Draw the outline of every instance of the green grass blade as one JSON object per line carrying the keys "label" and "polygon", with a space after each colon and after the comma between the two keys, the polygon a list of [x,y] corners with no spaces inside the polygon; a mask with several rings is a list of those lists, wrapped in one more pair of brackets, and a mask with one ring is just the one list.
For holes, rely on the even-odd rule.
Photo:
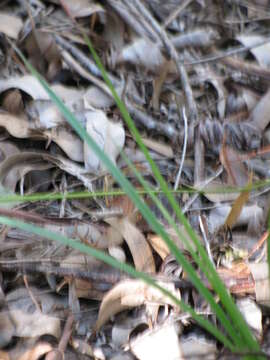
{"label": "green grass blade", "polygon": [[[25,63],[28,68],[41,83],[46,91],[70,124],[82,139],[86,141],[87,143],[110,171],[116,180],[129,196],[150,225],[155,232],[161,236],[167,243],[169,237],[157,221],[146,204],[142,202],[140,198],[130,183],[125,177],[104,154],[98,146],[77,121],[67,108],[55,94],[51,90],[46,82],[27,61],[21,52],[17,48],[16,50]],[[201,290],[201,283],[192,267],[178,251],[176,246],[172,247],[172,251],[176,256],[179,261],[190,276],[190,278],[196,288]],[[242,338],[238,336],[235,341],[239,346],[257,350],[257,344],[251,334],[249,336],[245,334],[250,332],[249,331],[245,323],[245,329],[239,329],[239,334],[244,337]],[[234,325],[239,328],[238,323]],[[239,319],[234,319],[239,322]],[[235,306],[233,302],[231,303]]]}
{"label": "green grass blade", "polygon": [[[202,267],[203,265],[200,259],[193,249],[189,242],[185,237],[180,231],[172,217],[167,210],[163,205],[159,199],[152,193],[150,187],[133,164],[130,161],[124,153],[125,152],[121,152],[122,157],[126,163],[136,176],[139,181],[144,188],[155,204],[160,210],[164,217],[173,228],[176,232],[178,236],[183,242],[195,261]],[[216,314],[217,317],[220,321],[230,337],[234,340],[237,336],[237,332],[227,317],[223,310],[216,302],[209,290],[202,284],[203,290],[201,290],[201,294],[203,295],[210,305],[212,309]],[[168,242],[172,248],[176,245],[174,243],[169,237]],[[181,252],[178,248],[178,252],[182,253]]]}
{"label": "green grass blade", "polygon": [[[219,296],[224,307],[230,316],[235,326],[238,330],[241,338],[240,343],[243,345],[247,345],[252,350],[259,350],[259,346],[247,325],[243,317],[214,268],[207,254],[192,228],[179,207],[173,195],[170,191],[165,180],[161,174],[157,166],[151,157],[147,149],[142,140],[140,135],[125,106],[119,97],[106,73],[102,63],[99,58],[92,45],[89,38],[83,33],[86,42],[96,63],[100,70],[104,79],[114,98],[116,103],[120,110],[128,127],[151,167],[156,180],[159,182],[161,188],[166,195],[168,200],[171,205],[174,212],[180,222],[184,225],[187,232],[197,249],[204,263],[204,267],[201,268],[214,289]],[[182,264],[179,254],[172,244],[167,243],[170,249],[180,264]]]}
{"label": "green grass blade", "polygon": [[183,310],[190,313],[193,318],[203,327],[207,330],[227,347],[234,352],[236,349],[232,343],[215,327],[201,316],[197,315],[195,311],[181,300],[178,299],[166,289],[161,286],[149,275],[143,272],[139,272],[129,265],[121,262],[99,250],[92,248],[89,246],[80,242],[79,240],[68,238],[62,235],[40,227],[17,220],[1,216],[0,217],[0,223],[1,223],[10,227],[15,227],[23,230],[58,242],[65,246],[71,247],[106,263],[111,266],[127,273],[133,277],[141,279],[150,285],[158,289],[167,296],[178,306]]}

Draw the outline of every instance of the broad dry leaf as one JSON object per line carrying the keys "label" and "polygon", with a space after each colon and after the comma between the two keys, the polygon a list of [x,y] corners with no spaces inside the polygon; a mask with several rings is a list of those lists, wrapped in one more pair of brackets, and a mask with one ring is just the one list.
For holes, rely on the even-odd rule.
{"label": "broad dry leaf", "polygon": [[106,220],[112,227],[120,233],[128,245],[133,258],[134,263],[137,270],[146,272],[151,273],[155,273],[155,264],[152,252],[150,247],[141,231],[137,227],[131,223],[127,217],[121,219],[115,218],[111,218]]}
{"label": "broad dry leaf", "polygon": [[16,40],[18,39],[18,36],[23,26],[23,21],[19,17],[2,12],[0,12],[0,32],[13,39]]}
{"label": "broad dry leaf", "polygon": [[[125,139],[125,133],[122,124],[118,123],[114,123],[108,119],[106,115],[103,111],[99,110],[89,111],[85,114],[86,118],[86,129],[89,135],[94,139],[99,146],[110,159],[115,163],[117,157],[122,149],[124,145]],[[85,142],[84,147],[84,156],[85,166],[87,170],[96,173],[104,169],[104,168],[99,158],[89,147]]]}
{"label": "broad dry leaf", "polygon": [[172,322],[170,323],[165,323],[156,328],[148,330],[138,336],[130,341],[129,347],[132,352],[138,359],[143,360],[155,359],[156,360],[176,360],[174,359],[185,360],[179,343],[179,339],[178,335],[179,331],[176,323]]}
{"label": "broad dry leaf", "polygon": [[[175,306],[171,299],[165,295],[157,289],[148,285],[141,280],[128,279],[120,282],[111,289],[104,297],[101,304],[99,311],[98,319],[95,328],[97,332],[110,318],[112,316],[120,312],[125,310],[136,306],[140,306],[147,303],[151,303],[163,305],[168,305]],[[175,288],[173,284],[167,282],[165,283],[160,283],[160,285],[169,291],[179,299],[179,292]]]}

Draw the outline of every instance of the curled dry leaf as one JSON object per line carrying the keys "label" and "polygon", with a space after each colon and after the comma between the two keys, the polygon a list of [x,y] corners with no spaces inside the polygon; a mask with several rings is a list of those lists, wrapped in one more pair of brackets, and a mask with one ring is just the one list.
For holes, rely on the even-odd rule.
{"label": "curled dry leaf", "polygon": [[[129,279],[120,282],[109,291],[104,297],[101,304],[99,311],[98,319],[95,328],[97,332],[110,318],[112,316],[120,312],[125,310],[136,306],[140,306],[147,303],[151,303],[163,305],[168,305],[175,306],[171,299],[169,298],[157,289],[148,285],[141,280],[135,280]],[[174,284],[166,282],[167,283],[160,283],[160,285],[170,292],[179,299],[180,293],[175,289]]]}
{"label": "curled dry leaf", "polygon": [[202,81],[205,83],[211,83],[214,88],[215,89],[218,96],[217,106],[218,114],[220,119],[223,119],[225,115],[225,108],[226,104],[227,92],[225,87],[223,83],[224,79],[220,78],[220,76],[217,76],[211,68],[210,66],[196,66],[195,68],[198,75],[199,75],[200,81]]}
{"label": "curled dry leaf", "polygon": [[[148,234],[148,239],[151,245],[160,256],[163,261],[171,252],[167,245],[164,241],[159,235],[153,234]],[[184,244],[180,238],[178,236],[174,228],[167,228],[166,231],[177,246],[180,250],[187,250]],[[180,226],[179,229],[180,233],[187,239],[189,239],[189,237],[184,227],[185,226]],[[190,240],[190,244],[191,246],[195,251],[195,246]]]}
{"label": "curled dry leaf", "polygon": [[66,154],[71,160],[79,162],[83,162],[84,158],[83,147],[83,143],[81,139],[74,133],[70,130],[64,127],[58,127],[50,130],[44,131],[43,130],[43,135],[48,137],[48,139],[56,143]]}
{"label": "curled dry leaf", "polygon": [[[86,118],[86,129],[88,133],[96,142],[99,146],[110,159],[115,163],[117,157],[122,149],[124,145],[125,139],[125,133],[122,124],[109,121],[106,115],[103,111],[99,110],[89,111],[85,114]],[[94,173],[104,170],[99,158],[96,155],[89,147],[85,142],[84,147],[84,155],[85,165],[86,169]]]}
{"label": "curled dry leaf", "polygon": [[133,258],[135,266],[137,270],[146,272],[151,273],[155,273],[155,264],[152,252],[150,247],[141,231],[137,227],[131,223],[127,217],[121,218],[123,219],[113,218],[107,219],[106,222],[110,224],[113,228],[119,232],[127,243]]}
{"label": "curled dry leaf", "polygon": [[13,155],[8,156],[0,165],[0,184],[6,188],[14,192],[18,181],[29,172],[35,170],[45,170],[53,167],[42,158],[42,154],[38,153],[30,152],[21,152]]}

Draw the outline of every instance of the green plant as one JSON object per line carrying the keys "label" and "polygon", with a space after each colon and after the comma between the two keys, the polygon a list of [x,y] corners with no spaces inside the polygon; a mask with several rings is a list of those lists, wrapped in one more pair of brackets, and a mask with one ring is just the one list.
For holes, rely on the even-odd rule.
{"label": "green plant", "polygon": [[[187,273],[196,288],[208,301],[224,329],[226,335],[206,319],[196,314],[192,308],[182,302],[180,302],[158,284],[148,275],[137,271],[129,265],[119,263],[114,259],[103,253],[78,242],[35,226],[4,217],[0,217],[0,223],[17,227],[65,244],[96,257],[101,260],[128,273],[132,276],[141,278],[149,284],[156,287],[174,300],[176,304],[192,315],[197,322],[211,333],[221,342],[232,351],[239,352],[251,351],[252,352],[259,352],[259,346],[251,333],[242,316],[207,256],[207,254],[187,220],[183,214],[165,180],[161,175],[156,165],[151,158],[129,114],[110,81],[89,39],[84,37],[95,60],[106,82],[114,97],[115,101],[121,112],[126,123],[139,146],[144,153],[160,186],[162,192],[166,195],[177,218],[184,226],[189,236],[188,240],[179,230],[176,223],[163,206],[154,192],[130,163],[127,163],[132,169],[146,192],[152,199],[162,212],[164,216],[177,232],[179,236],[189,250],[195,262],[204,273],[215,292],[219,297],[221,305],[217,304],[214,297],[200,279],[194,269],[179,250],[135,189],[122,173],[110,160],[76,120],[73,115],[56,95],[52,91],[47,83],[35,70],[20,51],[16,48],[17,52],[29,70],[40,82],[52,100],[57,106],[69,123],[77,133],[99,157],[121,187],[127,194],[155,232],[160,235],[167,244],[171,251]],[[190,244],[191,240],[195,246],[196,252]]]}

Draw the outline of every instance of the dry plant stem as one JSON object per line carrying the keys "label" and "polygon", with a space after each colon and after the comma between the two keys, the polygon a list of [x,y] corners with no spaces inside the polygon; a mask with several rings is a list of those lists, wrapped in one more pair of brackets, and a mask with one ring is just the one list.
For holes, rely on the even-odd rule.
{"label": "dry plant stem", "polygon": [[[68,41],[67,41],[58,35],[55,35],[54,38],[56,42],[59,46],[67,51],[79,61],[83,66],[85,68],[92,74],[98,77],[102,78],[102,75],[100,71],[93,61],[88,57],[85,55],[78,49]],[[109,74],[110,75],[108,75],[113,84],[115,85],[119,82],[116,79],[116,78]]]}
{"label": "dry plant stem", "polygon": [[[96,283],[99,288],[102,283],[103,288],[107,290],[120,281],[131,278],[130,276],[115,269],[109,271],[104,271],[92,269],[82,269],[70,266],[60,266],[61,259],[57,260],[42,258],[39,259],[25,260],[0,260],[0,269],[9,272],[36,273],[53,274],[57,276],[63,276],[87,280],[93,283],[94,288]],[[192,284],[187,280],[175,277],[158,274],[152,277],[158,281],[170,282],[174,283],[177,288],[188,289],[193,288]]]}
{"label": "dry plant stem", "polygon": [[35,297],[29,286],[28,280],[26,275],[24,275],[23,278],[25,286],[28,292],[30,297],[34,304],[37,310],[41,313],[42,313],[41,309],[36,299],[35,298]]}
{"label": "dry plant stem", "polygon": [[[191,87],[189,83],[188,76],[184,67],[181,63],[177,52],[171,41],[168,37],[165,30],[161,28],[159,23],[155,20],[150,12],[146,8],[142,3],[142,2],[138,0],[134,0],[133,3],[136,8],[143,18],[151,24],[154,30],[158,36],[166,51],[169,57],[175,62],[181,81],[182,86],[185,94],[188,106],[191,123],[192,122],[196,121],[198,116],[196,104],[194,100],[192,91]],[[128,2],[128,0],[123,1]]]}
{"label": "dry plant stem", "polygon": [[205,163],[204,159],[205,151],[205,147],[200,135],[199,125],[195,129],[195,136],[194,157],[195,161],[194,174],[194,181],[195,185],[204,181],[204,175]]}
{"label": "dry plant stem", "polygon": [[224,58],[244,52],[266,44],[266,43],[270,42],[270,38],[269,37],[261,41],[259,41],[255,44],[251,46],[242,46],[238,48],[229,50],[225,52],[221,53],[217,53],[212,56],[200,59],[195,61],[190,62],[186,62],[182,65],[187,66],[192,66],[196,65],[201,64],[218,61]]}
{"label": "dry plant stem", "polygon": [[263,79],[264,80],[270,80],[270,70],[264,67],[262,67],[247,61],[245,61],[231,57],[221,58],[221,62],[227,66],[228,66],[236,70],[238,70],[249,75],[254,75],[259,77]]}
{"label": "dry plant stem", "polygon": [[184,163],[186,152],[187,147],[188,131],[188,125],[185,110],[185,108],[183,108],[182,114],[183,112],[184,126],[184,138],[183,149],[180,164],[174,187],[174,191],[178,189],[181,176],[182,170]]}
{"label": "dry plant stem", "polygon": [[[215,175],[212,177],[208,179],[206,179],[200,187],[200,190],[203,190],[205,187],[206,186],[216,178],[223,172],[223,166],[220,166]],[[182,209],[183,214],[185,214],[189,209],[195,200],[198,198],[199,194],[200,193],[195,193],[189,200]]]}
{"label": "dry plant stem", "polygon": [[144,37],[149,37],[154,40],[156,37],[151,28],[147,25],[147,29],[141,25],[139,21],[138,20],[138,14],[134,14],[134,9],[132,9],[133,11],[133,16],[130,15],[130,9],[129,4],[128,2],[127,6],[123,5],[120,1],[114,0],[107,0],[107,3],[118,13],[133,30],[138,34],[139,34]]}
{"label": "dry plant stem", "polygon": [[[64,58],[68,65],[76,71],[81,76],[92,82],[102,90],[108,96],[112,97],[112,95],[106,84],[100,79],[99,80],[99,75],[92,74],[89,66],[85,66],[86,70],[83,68],[86,63],[84,57],[86,56],[78,49],[74,45],[67,44],[75,50],[70,54],[68,51],[68,47],[66,45],[67,42],[65,41],[58,44],[66,50],[62,54]],[[142,125],[148,130],[151,131],[153,130],[159,134],[164,135],[173,142],[174,142],[179,135],[177,131],[174,126],[165,124],[157,121],[152,117],[148,114],[137,107],[130,101],[129,102],[126,98],[125,103],[127,108],[131,115],[134,116],[134,119],[137,124]],[[134,94],[132,97],[137,104],[142,105],[140,99],[134,98]],[[74,61],[75,58],[79,63],[79,64]],[[61,39],[58,35],[57,39]],[[74,56],[74,60],[71,55],[72,54]],[[84,59],[83,62],[80,61]]]}
{"label": "dry plant stem", "polygon": [[72,333],[72,328],[74,320],[74,319],[73,315],[69,315],[67,321],[66,321],[62,336],[57,349],[56,351],[52,351],[48,354],[47,355],[45,359],[48,360],[53,360],[64,359],[64,354],[70,338]]}
{"label": "dry plant stem", "polygon": [[201,215],[199,215],[199,224],[201,232],[203,236],[203,238],[205,245],[206,250],[210,260],[214,266],[215,268],[215,263],[213,259],[210,246],[206,235],[205,226],[203,221]]}
{"label": "dry plant stem", "polygon": [[193,0],[184,0],[182,4],[177,7],[165,20],[163,24],[163,28],[165,29],[169,24],[177,18],[180,14],[192,1]]}
{"label": "dry plant stem", "polygon": [[94,84],[100,89],[107,95],[112,98],[112,95],[110,91],[107,86],[100,78],[93,75],[87,70],[82,66],[81,66],[79,62],[75,61],[75,60],[68,51],[64,50],[61,55],[68,66],[75,71],[82,77],[88,80]]}
{"label": "dry plant stem", "polygon": [[149,115],[145,112],[132,105],[132,103],[131,102],[126,100],[125,104],[130,114],[134,119],[134,122],[138,125],[142,126],[143,125],[146,129],[150,131],[154,131],[160,134],[164,135],[173,142],[175,142],[177,138],[178,134],[178,132],[175,128],[174,126],[161,122],[155,120]]}

